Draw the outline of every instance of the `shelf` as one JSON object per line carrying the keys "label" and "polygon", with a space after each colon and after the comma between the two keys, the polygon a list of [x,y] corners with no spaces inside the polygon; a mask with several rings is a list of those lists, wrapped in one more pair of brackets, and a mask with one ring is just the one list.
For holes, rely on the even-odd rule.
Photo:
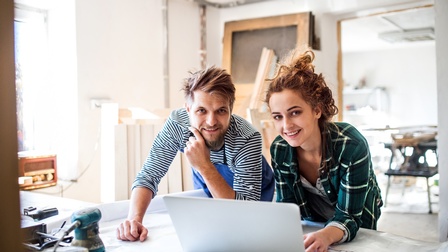
{"label": "shelf", "polygon": [[370,94],[374,92],[377,88],[364,88],[358,89],[348,88],[344,88],[343,91],[343,95],[355,95]]}

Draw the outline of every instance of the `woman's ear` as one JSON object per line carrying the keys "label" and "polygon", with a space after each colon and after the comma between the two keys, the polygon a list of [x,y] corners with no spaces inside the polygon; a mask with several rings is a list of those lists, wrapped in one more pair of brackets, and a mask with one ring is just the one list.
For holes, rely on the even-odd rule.
{"label": "woman's ear", "polygon": [[322,114],[322,111],[320,107],[318,106],[314,109],[315,116],[317,119],[321,119],[320,118]]}

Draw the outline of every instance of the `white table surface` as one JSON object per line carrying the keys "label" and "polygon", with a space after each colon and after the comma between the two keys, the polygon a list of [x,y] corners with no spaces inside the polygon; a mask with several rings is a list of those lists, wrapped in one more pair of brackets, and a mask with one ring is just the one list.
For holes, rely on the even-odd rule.
{"label": "white table surface", "polygon": [[[59,210],[59,215],[48,218],[42,221],[47,224],[47,230],[49,231],[60,226],[65,219],[69,224],[71,214],[75,211],[87,207],[95,206],[99,208],[102,214],[102,218],[99,223],[100,232],[100,236],[108,252],[135,251],[145,251],[170,252],[183,251],[170,218],[166,210],[161,196],[156,196],[147,211],[143,224],[148,228],[149,232],[148,238],[143,242],[129,242],[121,241],[116,239],[116,227],[126,218],[129,207],[129,200],[102,204],[96,204],[34,193],[28,192],[21,192],[21,199],[22,209],[27,206],[46,207],[57,207]],[[364,229],[360,229],[355,239],[351,242],[338,245],[334,245],[330,251],[336,251],[345,252],[351,251],[356,252],[360,251],[364,252],[415,251],[423,252],[428,251],[448,251],[448,242],[441,243],[421,241],[379,231]],[[304,234],[321,228],[313,223],[304,222],[302,223]],[[191,191],[178,193],[187,196],[192,196],[205,197],[205,194],[201,191]]]}

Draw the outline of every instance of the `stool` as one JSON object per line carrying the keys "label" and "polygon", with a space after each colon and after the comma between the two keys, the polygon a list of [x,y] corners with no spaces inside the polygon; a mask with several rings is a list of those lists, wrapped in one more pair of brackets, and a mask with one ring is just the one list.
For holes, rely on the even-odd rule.
{"label": "stool", "polygon": [[[437,156],[437,145],[436,141],[432,141],[428,142],[419,143],[414,146],[397,145],[389,144],[385,144],[385,147],[391,150],[392,154],[389,164],[389,169],[385,173],[388,177],[384,206],[386,207],[387,201],[388,192],[389,192],[391,176],[399,176],[422,177],[426,178],[427,191],[429,208],[429,213],[432,213],[429,179],[438,173],[438,166],[429,166],[426,160],[426,151],[430,150],[434,151]],[[393,169],[392,166],[393,158],[395,157],[395,153],[394,149],[398,149],[404,158],[404,162],[400,165],[398,169]],[[415,148],[410,156],[407,156],[405,150],[406,147],[410,147]],[[423,156],[423,161],[421,164],[419,161]]]}

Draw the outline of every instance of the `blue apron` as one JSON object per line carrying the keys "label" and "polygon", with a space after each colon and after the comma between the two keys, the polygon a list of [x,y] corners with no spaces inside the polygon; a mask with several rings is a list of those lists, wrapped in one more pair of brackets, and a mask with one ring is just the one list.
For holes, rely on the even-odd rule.
{"label": "blue apron", "polygon": [[[272,201],[274,192],[275,182],[273,175],[273,172],[270,166],[267,162],[264,156],[262,158],[262,181],[261,196],[260,201]],[[233,188],[234,175],[227,165],[223,164],[214,164],[214,165],[218,171],[225,180],[229,186]],[[204,181],[203,177],[199,173],[199,172],[192,168],[193,173],[193,177],[194,189],[203,189],[206,194],[210,197],[212,196]]]}

